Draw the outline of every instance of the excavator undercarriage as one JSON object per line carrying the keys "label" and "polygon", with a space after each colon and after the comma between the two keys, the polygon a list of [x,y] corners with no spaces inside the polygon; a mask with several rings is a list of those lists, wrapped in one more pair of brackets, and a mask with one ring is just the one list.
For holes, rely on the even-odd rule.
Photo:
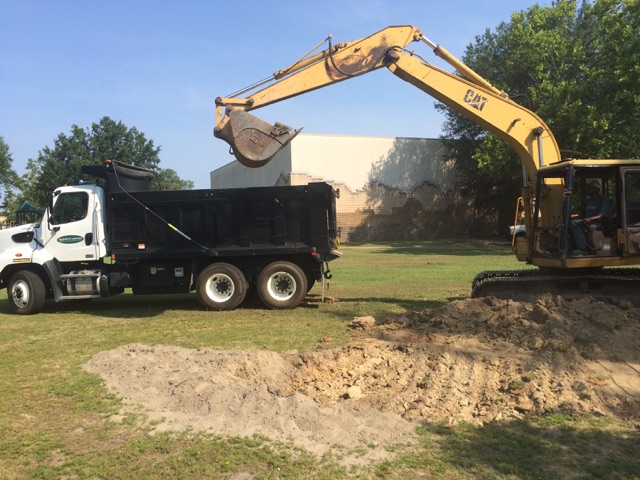
{"label": "excavator undercarriage", "polygon": [[589,269],[567,270],[535,269],[504,271],[488,271],[482,272],[475,277],[472,284],[472,298],[492,296],[501,299],[509,299],[519,301],[533,301],[545,294],[557,295],[567,299],[574,299],[589,296],[605,302],[628,302],[636,306],[640,306],[640,268],[609,268],[607,269]]}

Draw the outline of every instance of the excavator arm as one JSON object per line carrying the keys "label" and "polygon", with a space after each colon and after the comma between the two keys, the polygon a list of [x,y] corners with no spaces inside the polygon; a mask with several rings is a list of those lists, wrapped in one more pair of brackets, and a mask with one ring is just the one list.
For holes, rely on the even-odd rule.
{"label": "excavator arm", "polygon": [[[248,167],[260,167],[266,164],[274,155],[294,138],[300,132],[278,122],[273,126],[245,112],[259,108],[376,70],[386,65],[387,54],[391,50],[404,48],[408,44],[421,38],[423,33],[411,26],[388,27],[369,37],[346,43],[332,44],[329,36],[329,48],[314,55],[304,57],[290,66],[274,73],[271,77],[226,98],[216,98],[216,126],[213,134],[230,144],[233,152],[239,162]],[[237,97],[269,82],[269,85],[243,98]],[[223,117],[222,107],[227,107]]]}
{"label": "excavator arm", "polygon": [[[351,42],[332,45],[329,36],[329,48],[312,56],[306,56],[291,66],[277,72],[270,78],[229,97],[216,99],[216,119],[215,136],[229,143],[236,158],[244,165],[251,167],[262,167],[300,132],[278,122],[273,126],[246,112],[386,67],[397,76],[425,92],[499,137],[513,147],[520,157],[529,179],[533,181],[540,166],[560,161],[560,154],[557,144],[549,129],[537,115],[509,99],[507,95],[496,88],[445,50],[426,39],[420,30],[412,26],[392,26],[384,29],[368,37]],[[466,78],[456,76],[430,64],[405,48],[409,43],[422,41],[431,47],[436,55],[444,59]],[[245,97],[238,97],[265,84],[269,85]]]}

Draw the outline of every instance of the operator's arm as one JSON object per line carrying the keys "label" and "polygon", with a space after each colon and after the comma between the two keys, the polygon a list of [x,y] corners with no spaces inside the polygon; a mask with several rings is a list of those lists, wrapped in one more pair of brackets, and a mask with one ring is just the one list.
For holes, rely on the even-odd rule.
{"label": "operator's arm", "polygon": [[582,219],[582,223],[590,223],[606,219],[609,215],[609,199],[603,195],[599,195],[592,199],[591,206],[588,201],[584,219]]}

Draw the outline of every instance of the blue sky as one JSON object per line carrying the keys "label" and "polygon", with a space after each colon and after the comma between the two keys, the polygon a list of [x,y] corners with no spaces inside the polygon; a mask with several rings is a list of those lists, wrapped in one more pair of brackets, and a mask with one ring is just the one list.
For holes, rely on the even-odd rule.
{"label": "blue sky", "polygon": [[[513,12],[524,10],[534,4],[549,5],[551,0],[419,1],[390,0],[301,2],[287,1],[188,1],[0,0],[0,135],[10,147],[14,169],[21,175],[27,162],[61,133],[69,134],[72,124],[85,128],[105,116],[140,130],[160,148],[161,167],[174,169],[184,179],[192,180],[197,188],[209,188],[209,172],[233,160],[226,144],[212,135],[215,118],[214,99],[224,96],[265,78],[299,58],[331,33],[335,42],[356,40],[391,25],[411,24],[421,28],[426,37],[460,57],[476,36],[509,20]],[[382,70],[258,110],[254,113],[268,122],[280,121],[309,133],[417,137],[438,137],[443,118],[433,107],[435,100]],[[436,65],[444,67],[424,43],[411,47]]]}

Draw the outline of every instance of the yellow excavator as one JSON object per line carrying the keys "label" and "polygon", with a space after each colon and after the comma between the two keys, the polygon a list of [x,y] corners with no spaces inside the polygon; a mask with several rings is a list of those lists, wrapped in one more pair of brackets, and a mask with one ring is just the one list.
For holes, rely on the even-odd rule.
{"label": "yellow excavator", "polygon": [[[480,273],[473,281],[472,296],[494,295],[503,298],[524,298],[550,292],[569,297],[584,295],[639,301],[640,297],[636,292],[640,286],[640,269],[632,267],[640,263],[640,160],[623,160],[563,159],[554,136],[544,121],[531,111],[515,102],[443,48],[427,39],[418,28],[407,25],[388,27],[368,37],[345,43],[333,44],[331,36],[327,38],[328,48],[315,53],[319,46],[290,66],[276,72],[270,77],[230,96],[217,98],[215,136],[226,141],[240,163],[251,168],[262,167],[300,132],[280,123],[272,125],[253,116],[250,111],[385,67],[397,76],[435,98],[498,137],[514,148],[522,161],[523,173],[522,201],[526,236],[513,239],[517,259],[540,268],[509,271],[489,271]],[[455,75],[429,63],[406,46],[413,42],[423,42],[461,75]],[[600,213],[583,219],[578,216],[592,201],[592,197],[600,198]]]}

